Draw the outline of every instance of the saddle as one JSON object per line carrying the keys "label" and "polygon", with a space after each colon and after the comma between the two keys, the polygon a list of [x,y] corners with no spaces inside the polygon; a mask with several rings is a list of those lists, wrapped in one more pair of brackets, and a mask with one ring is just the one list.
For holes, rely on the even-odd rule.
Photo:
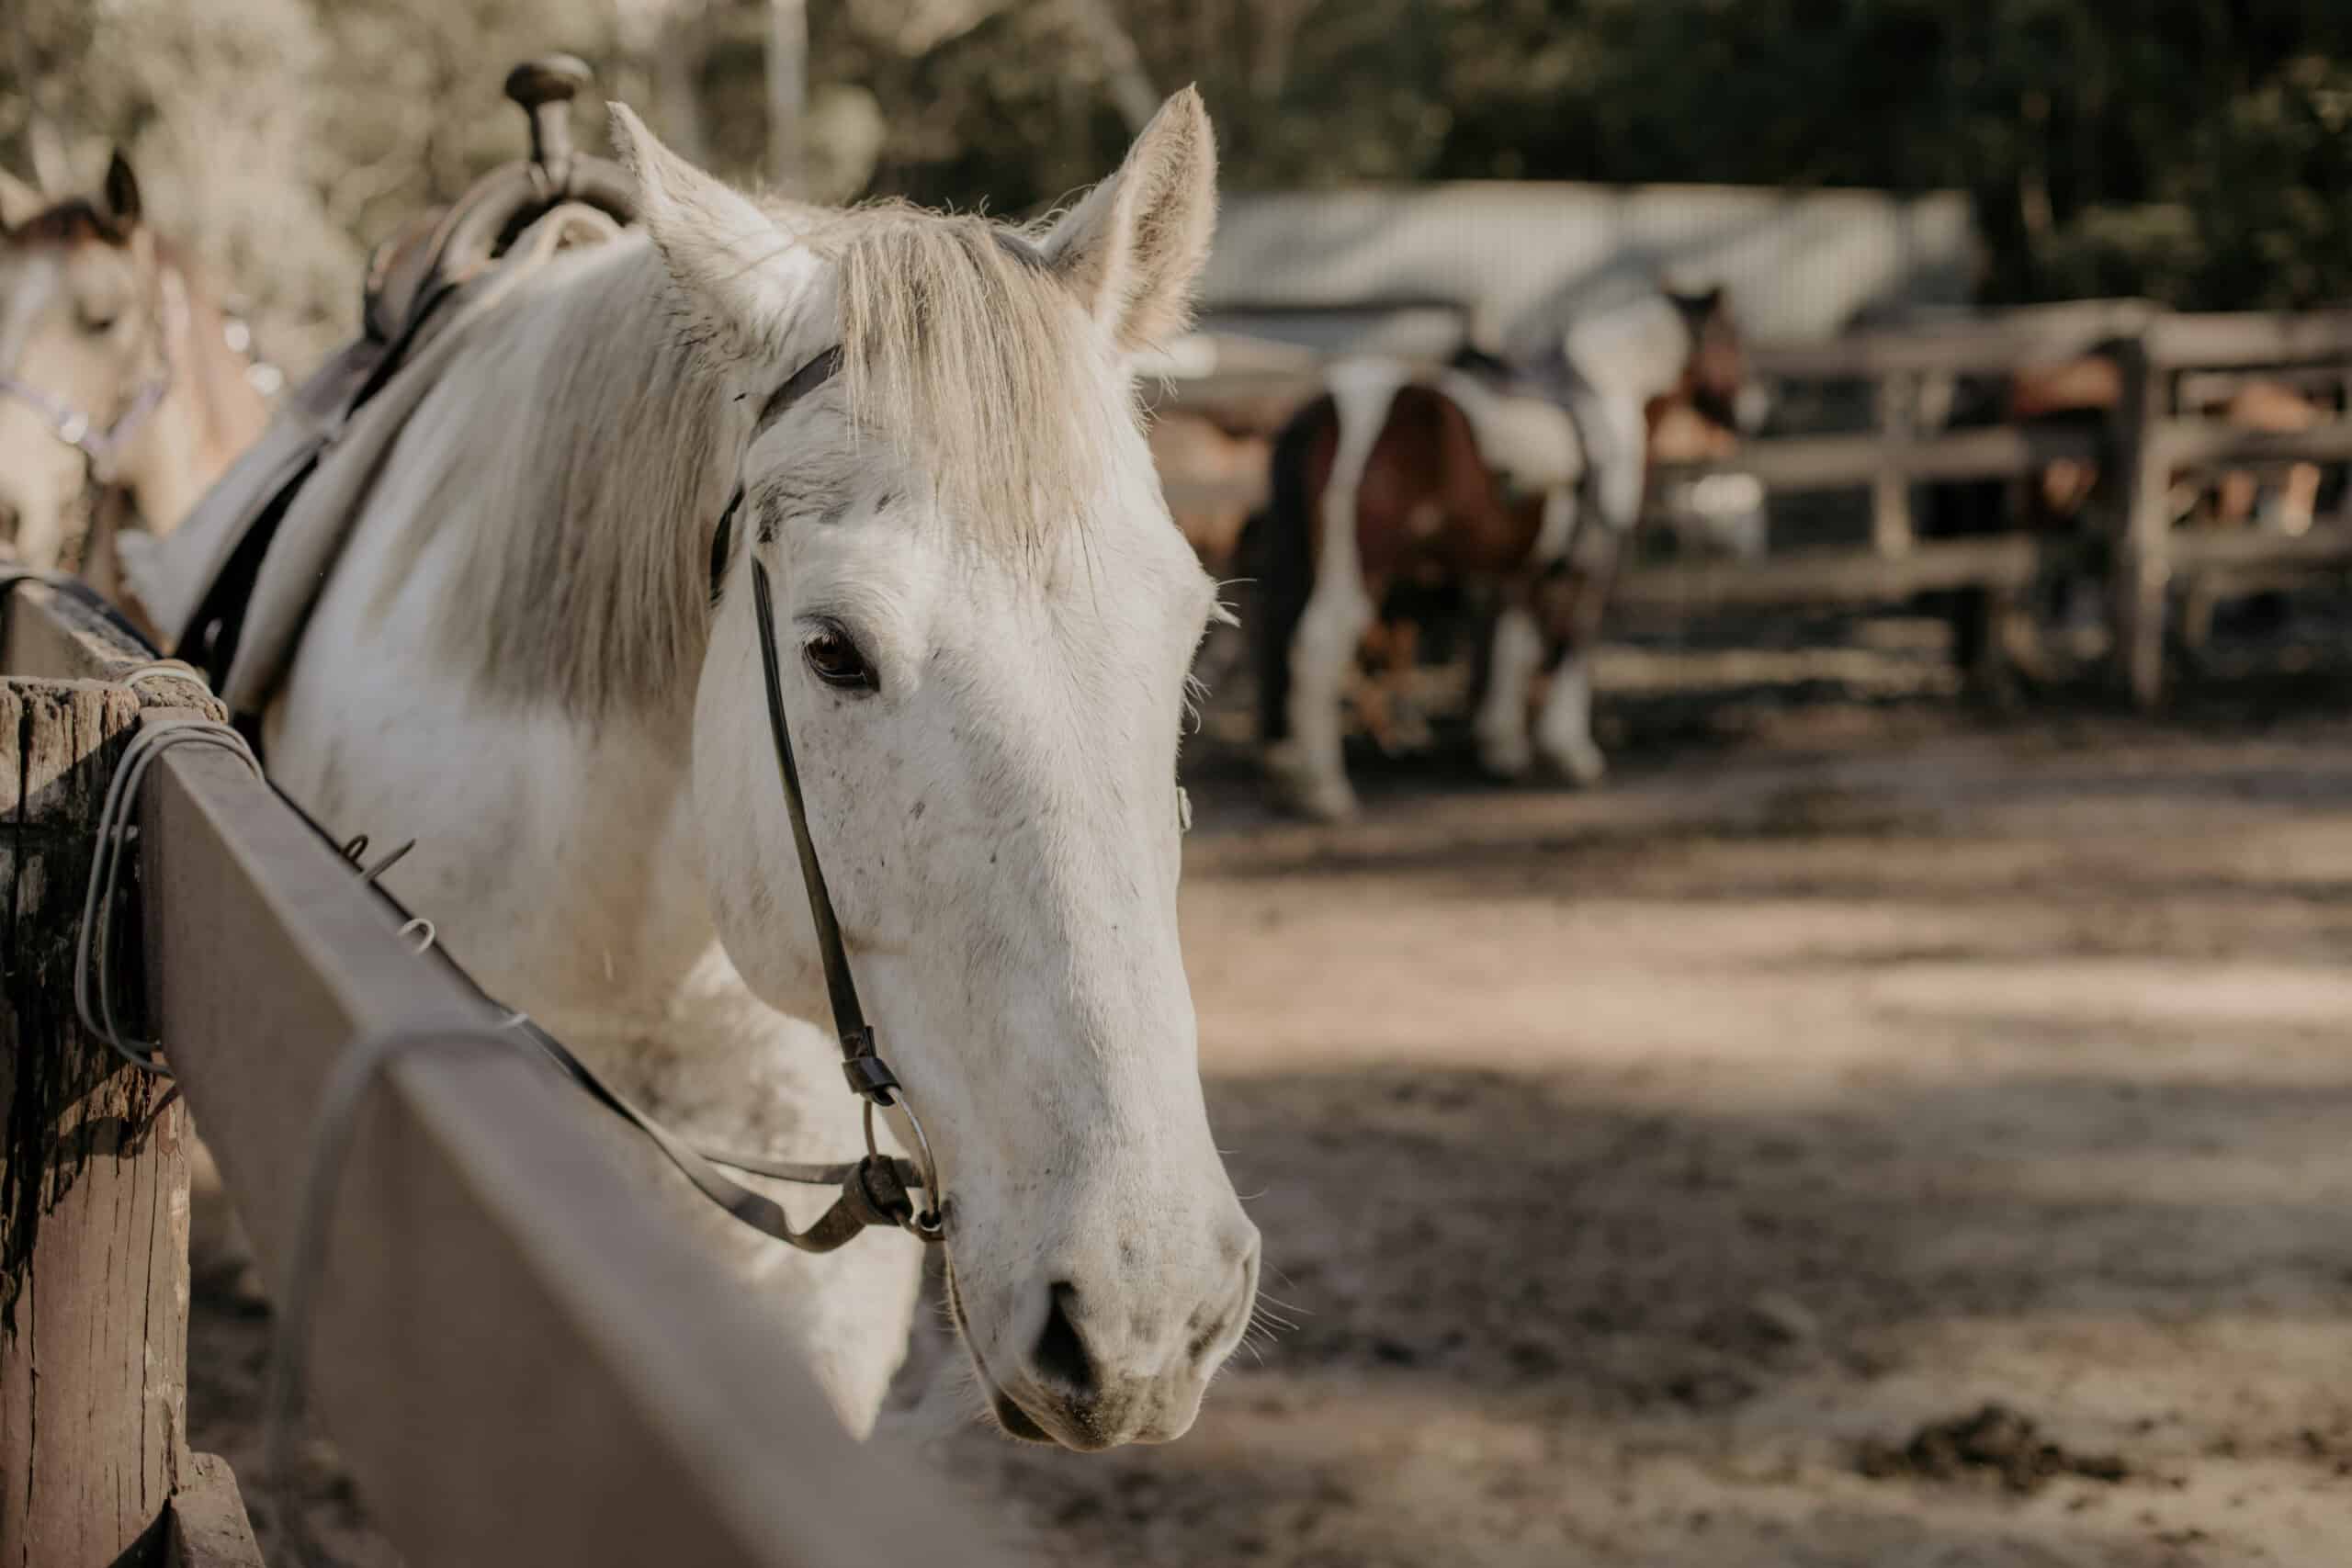
{"label": "saddle", "polygon": [[[202,671],[249,728],[322,586],[341,534],[303,562],[290,600],[282,586],[272,604],[262,673],[231,682],[270,553],[292,503],[361,411],[401,377],[494,280],[526,271],[583,230],[594,240],[609,237],[635,219],[635,185],[618,165],[571,151],[568,103],[590,74],[578,60],[559,56],[520,64],[506,78],[506,95],[530,116],[533,155],[484,175],[455,204],[418,214],[374,249],[363,277],[361,331],[289,396],[265,434],[220,479],[173,534],[126,551],[125,576],[163,643]],[[516,254],[515,243],[528,231],[533,243]]]}

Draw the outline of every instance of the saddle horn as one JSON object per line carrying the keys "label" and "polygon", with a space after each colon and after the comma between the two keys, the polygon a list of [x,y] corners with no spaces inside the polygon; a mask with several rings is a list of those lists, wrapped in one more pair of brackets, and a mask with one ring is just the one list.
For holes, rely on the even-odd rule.
{"label": "saddle horn", "polygon": [[570,54],[552,54],[517,64],[508,74],[503,85],[504,95],[525,111],[530,125],[532,161],[546,173],[551,186],[561,190],[567,183],[573,153],[569,107],[580,89],[593,85],[593,72],[586,62]]}
{"label": "saddle horn", "polygon": [[[370,270],[399,280],[370,284],[369,330],[386,339],[396,334],[414,308],[480,271],[533,223],[560,203],[579,201],[627,227],[639,216],[637,186],[627,171],[610,160],[575,151],[570,119],[571,101],[594,82],[589,64],[571,54],[551,54],[521,62],[505,77],[504,93],[529,118],[531,157],[502,165],[479,179],[421,240],[402,244],[402,254],[380,256]],[[379,295],[393,308],[378,310],[374,302]]]}

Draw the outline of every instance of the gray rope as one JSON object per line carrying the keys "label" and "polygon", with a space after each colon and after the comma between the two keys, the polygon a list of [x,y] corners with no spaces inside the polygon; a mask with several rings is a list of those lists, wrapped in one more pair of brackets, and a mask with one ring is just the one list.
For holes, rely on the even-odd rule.
{"label": "gray rope", "polygon": [[[263,770],[243,737],[226,724],[206,719],[162,724],[135,733],[115,767],[96,825],[92,863],[76,944],[74,993],[77,1015],[85,1031],[106,1043],[128,1065],[161,1078],[174,1076],[168,1065],[155,1059],[163,1050],[161,1043],[127,1036],[115,1016],[111,940],[125,851],[136,829],[130,818],[136,807],[140,784],[155,760],[173,746],[198,745],[226,750],[244,761],[258,779]],[[132,672],[131,680],[160,672],[180,673],[161,665],[149,665]]]}

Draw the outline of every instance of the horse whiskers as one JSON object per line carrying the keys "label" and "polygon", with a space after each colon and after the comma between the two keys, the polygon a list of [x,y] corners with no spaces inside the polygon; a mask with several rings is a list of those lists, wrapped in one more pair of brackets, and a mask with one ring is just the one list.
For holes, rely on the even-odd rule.
{"label": "horse whiskers", "polygon": [[1283,1332],[1298,1332],[1300,1325],[1260,1304],[1253,1304],[1250,1320],[1250,1330],[1263,1330],[1271,1338]]}

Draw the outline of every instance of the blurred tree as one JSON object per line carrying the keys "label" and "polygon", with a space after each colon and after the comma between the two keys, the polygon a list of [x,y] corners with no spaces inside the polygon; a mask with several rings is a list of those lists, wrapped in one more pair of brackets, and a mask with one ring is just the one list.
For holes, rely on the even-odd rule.
{"label": "blurred tree", "polygon": [[[1063,199],[1112,166],[1155,94],[1197,81],[1218,123],[1228,186],[1274,188],[1448,177],[1958,187],[1972,195],[1991,254],[1984,290],[1995,301],[2122,291],[2201,307],[2294,306],[2352,296],[2352,5],[2343,0],[808,0],[808,96],[797,130],[810,193],[836,200],[880,191],[1025,214]],[[769,156],[765,0],[0,0],[0,161],[24,174],[39,160],[94,179],[109,140],[130,145],[162,210],[263,310],[272,347],[299,359],[348,324],[360,249],[407,211],[450,196],[522,141],[499,85],[510,61],[560,47],[596,62],[604,89],[640,105],[663,134],[727,175],[755,184]],[[603,132],[592,104],[580,118],[592,144]]]}

